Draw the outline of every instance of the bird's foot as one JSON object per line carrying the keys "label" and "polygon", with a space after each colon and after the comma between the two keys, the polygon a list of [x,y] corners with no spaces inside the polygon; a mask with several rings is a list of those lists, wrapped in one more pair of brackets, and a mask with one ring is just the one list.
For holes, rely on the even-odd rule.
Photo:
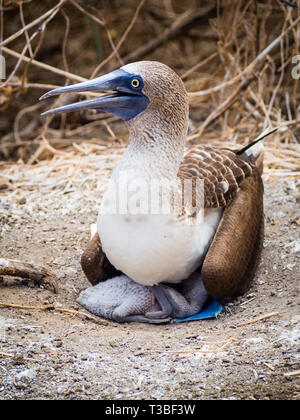
{"label": "bird's foot", "polygon": [[161,310],[145,313],[146,317],[153,320],[158,319],[162,320],[168,318],[184,318],[192,316],[200,312],[208,298],[208,294],[204,286],[199,272],[195,272],[188,278],[182,282],[181,292],[172,287],[164,285],[160,285],[151,287],[151,290],[155,296],[161,308]]}
{"label": "bird's foot", "polygon": [[150,288],[154,295],[161,308],[161,310],[156,311],[146,312],[145,316],[147,319],[154,320],[159,320],[161,321],[166,319],[170,319],[171,315],[172,315],[173,309],[171,304],[169,301],[164,289],[161,285],[155,285]]}

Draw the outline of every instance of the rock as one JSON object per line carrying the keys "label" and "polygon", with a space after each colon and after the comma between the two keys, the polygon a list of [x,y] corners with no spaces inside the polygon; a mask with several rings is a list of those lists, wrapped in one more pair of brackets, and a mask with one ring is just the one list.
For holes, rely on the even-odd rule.
{"label": "rock", "polygon": [[24,390],[28,385],[31,381],[37,377],[37,372],[33,369],[28,369],[24,370],[15,375],[14,380],[14,384],[17,389]]}
{"label": "rock", "polygon": [[52,340],[53,345],[57,348],[61,348],[63,345],[63,343],[61,339],[60,338],[56,338]]}
{"label": "rock", "polygon": [[33,369],[26,369],[26,370],[19,372],[21,373],[16,374],[16,379],[19,380],[23,380],[24,378],[25,382],[27,380],[31,380],[36,378],[37,374],[37,372]]}
{"label": "rock", "polygon": [[3,190],[9,188],[10,186],[9,180],[6,178],[0,177],[0,190]]}
{"label": "rock", "polygon": [[17,204],[23,205],[26,204],[27,200],[26,201],[26,197],[22,196],[24,197],[20,197],[16,200]]}

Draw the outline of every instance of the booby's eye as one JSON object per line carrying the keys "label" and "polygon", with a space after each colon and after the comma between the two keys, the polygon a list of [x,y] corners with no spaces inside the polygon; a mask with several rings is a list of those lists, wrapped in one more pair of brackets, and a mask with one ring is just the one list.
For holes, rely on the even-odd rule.
{"label": "booby's eye", "polygon": [[137,88],[140,86],[140,81],[138,79],[134,78],[133,80],[132,78],[131,85],[132,87]]}

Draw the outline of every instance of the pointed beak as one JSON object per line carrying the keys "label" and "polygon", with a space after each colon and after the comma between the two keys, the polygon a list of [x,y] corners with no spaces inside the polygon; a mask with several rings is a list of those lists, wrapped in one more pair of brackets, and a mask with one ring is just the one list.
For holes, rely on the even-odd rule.
{"label": "pointed beak", "polygon": [[[42,96],[39,100],[42,100],[65,93],[101,92],[114,92],[94,99],[86,100],[48,110],[40,115],[44,116],[54,114],[64,113],[89,109],[94,109],[110,113],[117,115],[126,120],[128,120],[144,110],[146,106],[142,106],[146,98],[141,91],[132,92],[130,85],[130,79],[134,76],[121,69],[119,69],[112,72],[89,81],[84,82],[52,90]],[[136,107],[140,109],[138,113]]]}

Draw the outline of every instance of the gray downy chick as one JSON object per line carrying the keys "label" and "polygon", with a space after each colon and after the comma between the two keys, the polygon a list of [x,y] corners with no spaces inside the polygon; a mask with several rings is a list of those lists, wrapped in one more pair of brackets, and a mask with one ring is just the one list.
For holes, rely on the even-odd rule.
{"label": "gray downy chick", "polygon": [[[163,323],[169,322],[174,318],[183,318],[194,315],[199,312],[207,299],[207,295],[200,277],[199,273],[195,273],[183,289],[182,294],[173,288],[165,285],[162,286],[167,299],[164,301],[158,300],[153,288],[140,285],[125,275],[118,276],[100,283],[95,286],[90,287],[82,292],[77,300],[78,303],[90,312],[100,317],[120,322],[132,322]],[[162,319],[160,316],[162,308],[168,315]],[[168,307],[169,299],[173,302],[172,306]],[[196,284],[196,287],[191,287]]]}

